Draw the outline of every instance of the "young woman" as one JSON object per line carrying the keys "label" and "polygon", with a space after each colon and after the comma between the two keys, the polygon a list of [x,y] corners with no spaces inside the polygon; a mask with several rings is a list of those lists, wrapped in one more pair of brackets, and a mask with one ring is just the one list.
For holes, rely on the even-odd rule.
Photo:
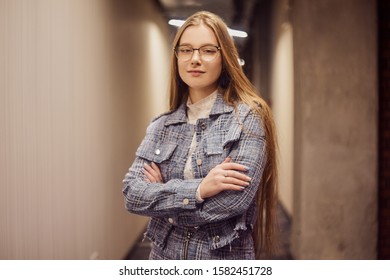
{"label": "young woman", "polygon": [[273,119],[268,105],[256,93],[255,89],[244,74],[238,62],[238,52],[222,18],[208,12],[198,12],[187,19],[175,36],[171,68],[170,111],[155,119],[149,126],[145,137],[137,151],[135,160],[125,177],[123,191],[126,207],[129,212],[151,217],[145,236],[153,242],[150,259],[253,259],[262,252],[270,252],[273,246],[273,229],[276,198],[276,184],[277,178],[275,152],[276,148]]}

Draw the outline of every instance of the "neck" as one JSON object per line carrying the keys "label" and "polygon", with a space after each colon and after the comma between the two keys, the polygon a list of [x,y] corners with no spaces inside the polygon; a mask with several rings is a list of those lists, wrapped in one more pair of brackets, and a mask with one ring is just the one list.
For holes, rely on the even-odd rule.
{"label": "neck", "polygon": [[192,103],[195,103],[207,97],[213,93],[214,93],[217,88],[214,88],[213,86],[213,88],[197,90],[198,89],[190,89],[189,92],[189,96]]}

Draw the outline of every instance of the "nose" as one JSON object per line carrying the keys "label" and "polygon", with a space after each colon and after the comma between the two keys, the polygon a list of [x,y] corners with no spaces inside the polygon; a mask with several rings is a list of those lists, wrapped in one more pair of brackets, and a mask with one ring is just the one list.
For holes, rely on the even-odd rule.
{"label": "nose", "polygon": [[199,49],[194,49],[193,52],[191,59],[191,63],[199,63],[200,61],[200,54]]}

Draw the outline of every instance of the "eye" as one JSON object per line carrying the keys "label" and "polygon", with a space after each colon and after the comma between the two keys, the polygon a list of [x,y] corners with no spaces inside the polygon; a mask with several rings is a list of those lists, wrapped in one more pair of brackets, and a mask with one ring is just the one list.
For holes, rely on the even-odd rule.
{"label": "eye", "polygon": [[201,48],[201,52],[204,54],[214,54],[219,50],[215,47],[213,46],[206,46]]}
{"label": "eye", "polygon": [[179,53],[185,54],[192,53],[192,51],[193,51],[191,47],[183,46],[184,47],[179,47],[178,49]]}

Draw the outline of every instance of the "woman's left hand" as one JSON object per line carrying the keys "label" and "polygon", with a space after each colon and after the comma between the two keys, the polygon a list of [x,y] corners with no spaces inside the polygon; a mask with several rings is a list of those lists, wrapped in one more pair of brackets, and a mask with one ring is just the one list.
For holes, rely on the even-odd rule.
{"label": "woman's left hand", "polygon": [[145,181],[151,183],[163,183],[163,181],[161,173],[158,166],[153,162],[149,166],[146,162],[144,165],[144,169]]}

